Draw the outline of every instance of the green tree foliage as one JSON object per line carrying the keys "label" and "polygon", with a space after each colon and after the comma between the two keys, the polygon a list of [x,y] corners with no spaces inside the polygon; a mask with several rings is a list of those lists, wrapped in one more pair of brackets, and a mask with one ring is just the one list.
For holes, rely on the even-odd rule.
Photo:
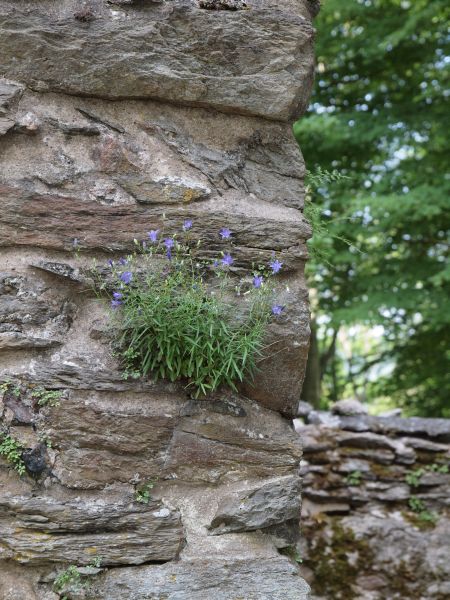
{"label": "green tree foliage", "polygon": [[448,158],[449,112],[447,103],[449,58],[447,30],[450,14],[450,4],[443,0],[326,0],[316,23],[318,33],[316,86],[309,114],[293,127],[311,172],[319,165],[325,170],[336,170],[349,178],[319,184],[312,200],[322,209],[322,219],[330,235],[315,235],[310,276],[318,301],[317,317],[327,315],[330,320],[327,332],[329,340],[338,328],[356,324],[383,327],[383,341],[360,358],[355,371],[361,374],[377,363],[393,364],[395,370],[370,382],[369,397],[387,396],[414,414],[450,417],[449,395],[450,385],[448,362],[450,343],[448,236],[450,216],[449,177],[445,170]]}

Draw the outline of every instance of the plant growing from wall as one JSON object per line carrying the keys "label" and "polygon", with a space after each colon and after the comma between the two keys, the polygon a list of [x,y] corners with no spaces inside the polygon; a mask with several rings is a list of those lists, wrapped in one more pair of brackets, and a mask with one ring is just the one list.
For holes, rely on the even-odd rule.
{"label": "plant growing from wall", "polygon": [[136,488],[135,493],[135,498],[136,502],[140,503],[147,504],[151,501],[152,497],[151,496],[151,491],[155,484],[155,480],[151,480],[142,484]]}
{"label": "plant growing from wall", "polygon": [[428,509],[423,501],[419,498],[415,496],[411,496],[408,501],[408,505],[411,510],[416,514],[419,521],[433,525],[437,522],[438,518],[438,513],[432,512]]}
{"label": "plant growing from wall", "polygon": [[26,470],[25,464],[22,458],[22,454],[24,449],[20,442],[7,433],[3,432],[0,432],[0,455],[4,457],[9,464],[16,470],[19,475],[25,474]]}
{"label": "plant growing from wall", "polygon": [[362,472],[358,470],[355,470],[348,474],[346,481],[349,486],[358,486],[361,484],[362,476]]}
{"label": "plant growing from wall", "polygon": [[233,249],[232,232],[224,226],[217,234],[223,249],[213,261],[200,260],[198,256],[201,240],[194,241],[191,236],[192,221],[186,220],[180,233],[171,236],[156,230],[149,231],[146,242],[135,241],[136,252],[116,262],[109,261],[113,285],[101,282],[100,289],[109,289],[113,314],[112,327],[115,348],[124,368],[124,376],[136,378],[150,376],[155,379],[182,380],[195,397],[209,393],[226,384],[236,391],[236,383],[255,373],[257,358],[262,354],[264,334],[271,317],[278,318],[285,308],[274,302],[274,289],[273,276],[279,272],[283,263],[274,256],[268,264],[256,266],[235,285],[230,275],[236,261]]}
{"label": "plant growing from wall", "polygon": [[48,406],[53,407],[59,406],[62,393],[60,390],[48,390],[39,386],[38,388],[34,389],[32,393],[33,397],[37,400],[38,407]]}

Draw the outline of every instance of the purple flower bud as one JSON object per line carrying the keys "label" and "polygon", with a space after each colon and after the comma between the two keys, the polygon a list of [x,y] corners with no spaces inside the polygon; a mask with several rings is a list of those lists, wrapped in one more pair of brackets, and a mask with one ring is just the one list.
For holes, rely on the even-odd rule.
{"label": "purple flower bud", "polygon": [[112,300],[111,303],[111,307],[113,308],[117,308],[123,303],[119,300]]}
{"label": "purple flower bud", "polygon": [[275,259],[269,263],[270,268],[271,266],[272,272],[273,274],[277,274],[280,271],[283,264],[282,262],[278,261],[278,259]]}
{"label": "purple flower bud", "polygon": [[164,240],[164,244],[169,251],[174,245],[174,240],[171,238],[167,238]]}
{"label": "purple flower bud", "polygon": [[131,282],[132,278],[132,273],[128,271],[125,271],[125,272],[121,274],[120,278],[123,283],[128,284]]}
{"label": "purple flower bud", "polygon": [[152,243],[153,243],[157,242],[157,238],[158,236],[159,230],[150,230],[147,235]]}
{"label": "purple flower bud", "polygon": [[119,292],[113,292],[113,296],[114,300],[119,300],[123,298],[123,294]]}
{"label": "purple flower bud", "polygon": [[122,266],[127,264],[127,260],[125,258],[121,257],[118,261],[119,264],[122,265]]}
{"label": "purple flower bud", "polygon": [[227,266],[231,266],[232,265],[234,261],[230,254],[225,254],[221,261],[223,265]]}
{"label": "purple flower bud", "polygon": [[78,238],[74,238],[72,244],[73,247],[76,248],[79,246],[79,242]]}
{"label": "purple flower bud", "polygon": [[183,230],[186,231],[191,229],[193,224],[192,220],[188,219],[189,220],[185,220],[183,226]]}
{"label": "purple flower bud", "polygon": [[111,259],[108,260],[108,265],[112,268],[114,265],[114,261]]}
{"label": "purple flower bud", "polygon": [[219,233],[223,240],[224,239],[228,239],[231,237],[232,233],[228,228],[222,228]]}
{"label": "purple flower bud", "polygon": [[261,276],[254,276],[253,281],[253,286],[256,288],[260,288],[263,282],[263,277]]}
{"label": "purple flower bud", "polygon": [[166,253],[167,258],[170,260],[172,259],[172,253],[170,248],[169,248]]}
{"label": "purple flower bud", "polygon": [[219,261],[217,259],[213,262],[212,266],[215,268],[219,266]]}
{"label": "purple flower bud", "polygon": [[272,313],[275,315],[281,315],[281,314],[285,307],[280,305],[276,305],[272,306]]}

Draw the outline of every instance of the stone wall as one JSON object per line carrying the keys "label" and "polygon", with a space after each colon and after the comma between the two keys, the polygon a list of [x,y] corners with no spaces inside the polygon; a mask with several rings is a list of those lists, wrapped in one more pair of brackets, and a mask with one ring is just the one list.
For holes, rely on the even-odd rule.
{"label": "stone wall", "polygon": [[[25,448],[26,473],[20,477],[0,456],[0,599],[5,600],[51,600],[82,597],[96,600],[307,599],[309,590],[288,554],[298,535],[300,442],[291,425],[302,383],[309,335],[309,316],[303,272],[310,227],[302,216],[304,163],[291,134],[290,122],[306,108],[312,82],[313,62],[311,14],[317,3],[304,0],[197,1],[193,0],[0,0],[0,382],[10,381],[2,387],[1,430]],[[126,253],[153,228],[179,229],[185,218],[193,219],[193,235],[202,238],[205,258],[217,255],[219,227],[232,229],[237,259],[232,271],[238,276],[254,262],[268,262],[274,252],[283,263],[281,303],[287,306],[281,318],[269,328],[268,341],[273,350],[253,384],[247,383],[238,395],[223,391],[205,401],[192,400],[181,385],[124,380],[109,347],[107,305],[93,295],[86,276],[94,258],[99,266]],[[55,589],[53,580],[71,565],[83,581],[64,592]],[[146,482],[153,482],[149,504],[136,502],[136,490]],[[37,390],[55,391],[57,400],[37,396]]]}
{"label": "stone wall", "polygon": [[295,424],[304,443],[303,478],[302,538],[299,553],[303,560],[302,572],[313,588],[313,600],[444,600],[450,596],[450,420],[390,417],[350,416],[311,411]]}

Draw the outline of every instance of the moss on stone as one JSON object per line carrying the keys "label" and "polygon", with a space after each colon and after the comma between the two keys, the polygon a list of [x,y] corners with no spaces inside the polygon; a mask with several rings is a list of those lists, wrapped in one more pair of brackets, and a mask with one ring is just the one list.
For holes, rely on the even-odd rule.
{"label": "moss on stone", "polygon": [[421,530],[425,530],[434,529],[436,525],[437,520],[427,519],[423,518],[420,513],[418,514],[411,511],[403,511],[402,514],[405,520],[412,524],[414,526]]}
{"label": "moss on stone", "polygon": [[365,540],[358,540],[351,529],[343,527],[336,519],[331,525],[331,539],[317,533],[317,529],[312,539],[308,559],[303,563],[314,571],[315,577],[313,584],[314,593],[335,600],[353,600],[357,598],[357,593],[353,587],[358,577],[363,571],[367,572],[374,558],[372,549]]}
{"label": "moss on stone", "polygon": [[427,590],[425,584],[419,583],[417,575],[419,565],[408,563],[402,560],[398,565],[389,581],[389,589],[393,599],[403,600],[407,598],[417,598],[426,597],[426,592]]}

